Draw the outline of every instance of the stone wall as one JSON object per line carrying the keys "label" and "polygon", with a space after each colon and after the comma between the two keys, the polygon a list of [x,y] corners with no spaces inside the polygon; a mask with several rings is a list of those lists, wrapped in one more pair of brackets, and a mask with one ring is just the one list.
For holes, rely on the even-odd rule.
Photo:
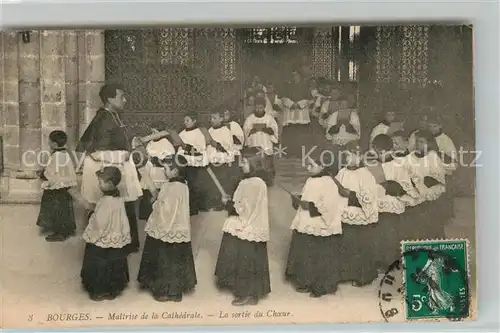
{"label": "stone wall", "polygon": [[0,39],[2,50],[0,60],[0,74],[2,78],[0,123],[2,127],[3,151],[3,173],[0,197],[4,200],[12,196],[31,196],[38,197],[40,193],[36,172],[40,168],[39,163],[44,161],[44,156],[39,153],[48,149],[48,136],[51,131],[58,129],[66,131],[69,137],[68,145],[72,148],[89,123],[99,105],[98,91],[104,80],[105,73],[104,62],[104,30],[34,30],[29,32],[29,41],[24,41],[19,31],[1,32]]}

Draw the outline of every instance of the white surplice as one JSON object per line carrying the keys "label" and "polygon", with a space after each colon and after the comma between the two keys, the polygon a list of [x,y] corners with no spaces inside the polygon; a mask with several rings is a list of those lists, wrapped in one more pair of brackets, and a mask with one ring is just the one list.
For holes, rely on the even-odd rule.
{"label": "white surplice", "polygon": [[[419,198],[420,202],[429,201],[433,201],[439,198],[446,191],[445,170],[444,164],[443,162],[435,151],[430,151],[423,157],[419,158],[413,152],[410,156],[410,160],[408,166],[412,175],[412,180],[419,193]],[[426,176],[433,178],[440,184],[438,184],[429,188],[423,183]]]}
{"label": "white surplice", "polygon": [[157,199],[153,204],[153,210],[146,224],[145,230],[146,234],[156,239],[169,243],[191,242],[190,218],[189,207],[189,192],[188,187],[185,183],[178,181],[168,181],[162,185]]}
{"label": "white surplice", "polygon": [[200,128],[194,128],[196,129],[188,130],[185,129],[179,133],[179,137],[180,137],[184,144],[190,144],[201,155],[188,155],[181,146],[178,150],[178,154],[186,158],[188,166],[201,167],[205,167],[208,163],[206,152],[207,144],[205,136]]}
{"label": "white surplice", "polygon": [[[341,111],[336,111],[328,118],[327,122],[327,139],[332,141],[333,144],[342,146],[352,141],[360,140],[361,127],[359,117],[356,109],[346,109]],[[338,133],[331,135],[328,132],[330,128],[338,124],[339,112],[350,112],[349,117],[349,122],[353,127],[357,133],[347,133],[345,124],[341,125]]]}
{"label": "white surplice", "polygon": [[440,152],[440,153],[444,154],[451,159],[452,163],[444,163],[445,170],[448,175],[457,169],[457,159],[458,159],[456,146],[452,140],[448,135],[442,133],[435,137],[436,143]]}
{"label": "white surplice", "polygon": [[242,144],[237,144],[233,142],[233,147],[238,150],[241,151],[243,148],[245,141],[245,136],[242,128],[239,123],[235,122],[236,121],[233,121],[229,122],[229,128],[231,132],[231,135],[236,137],[241,143]]}
{"label": "white surplice", "polygon": [[346,208],[348,200],[338,194],[338,187],[330,176],[323,176],[321,177],[312,177],[308,178],[302,192],[301,200],[311,202],[315,205],[321,215],[316,217],[311,217],[310,212],[299,207],[296,214],[292,222],[291,229],[306,234],[325,237],[342,233],[342,215]]}
{"label": "white surplice", "polygon": [[354,191],[361,207],[347,206],[342,215],[342,222],[353,225],[366,225],[378,222],[378,186],[371,172],[367,168],[363,167],[355,170],[350,170],[346,168],[341,169],[337,175],[336,178],[342,186],[351,191]]}
{"label": "white surplice", "polygon": [[45,190],[52,190],[64,188],[73,187],[78,185],[75,167],[71,158],[68,151],[64,150],[59,151],[55,151],[50,157],[47,165],[44,170],[44,175],[47,180],[42,182],[41,188]]}
{"label": "white surplice", "polygon": [[103,196],[97,203],[94,213],[90,217],[89,222],[83,234],[83,238],[87,243],[91,243],[102,248],[121,248],[131,243],[130,227],[125,208],[125,204],[123,198],[110,196]]}
{"label": "white surplice", "polygon": [[[245,121],[243,128],[246,140],[245,141],[245,145],[249,147],[257,147],[261,149],[265,154],[269,155],[273,155],[274,151],[274,144],[278,144],[278,126],[274,118],[270,115],[266,114],[261,117],[254,116],[256,114],[251,114]],[[272,129],[274,133],[272,135],[265,133],[261,131],[257,131],[256,133],[250,134],[252,129],[255,124],[263,124]]]}
{"label": "white surplice", "polygon": [[217,129],[211,127],[208,131],[210,135],[215,142],[220,144],[227,152],[218,151],[215,147],[211,146],[207,146],[207,156],[209,163],[218,164],[224,164],[234,162],[235,156],[238,151],[233,144],[233,140],[231,132],[229,128],[225,126],[223,126]]}
{"label": "white surplice", "polygon": [[230,234],[243,240],[258,242],[265,242],[269,241],[269,217],[268,208],[267,185],[260,177],[252,177],[241,180],[233,196],[234,208],[238,216],[229,216],[224,223],[222,230]]}

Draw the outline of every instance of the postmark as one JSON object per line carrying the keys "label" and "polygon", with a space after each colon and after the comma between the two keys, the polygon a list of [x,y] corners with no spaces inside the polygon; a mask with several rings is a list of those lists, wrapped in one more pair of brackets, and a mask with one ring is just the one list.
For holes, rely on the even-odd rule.
{"label": "postmark", "polygon": [[466,319],[470,316],[469,266],[468,247],[468,242],[465,238],[444,240],[402,241],[402,257],[389,266],[380,283],[379,292],[379,305],[381,313],[385,321],[394,321],[431,320],[448,319],[454,321]]}

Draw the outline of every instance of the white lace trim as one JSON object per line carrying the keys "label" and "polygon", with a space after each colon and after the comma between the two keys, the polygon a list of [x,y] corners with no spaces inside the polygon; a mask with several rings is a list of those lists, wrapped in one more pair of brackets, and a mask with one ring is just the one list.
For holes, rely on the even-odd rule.
{"label": "white lace trim", "polygon": [[397,198],[392,196],[386,195],[378,202],[378,206],[379,212],[397,214],[401,214],[405,212],[405,203],[400,200]]}
{"label": "white lace trim", "polygon": [[[332,228],[325,228],[318,225],[310,225],[302,226],[304,225],[299,225],[297,226],[293,226],[292,225],[291,230],[295,230],[301,233],[320,237],[328,237],[332,235],[339,235],[342,233],[337,231]],[[320,218],[322,217],[317,217]]]}
{"label": "white lace trim", "polygon": [[146,228],[146,233],[153,238],[160,240],[167,243],[186,243],[191,241],[190,235],[190,231],[186,229],[182,230],[170,231],[164,231],[152,228]]}
{"label": "white lace trim", "polygon": [[237,216],[230,216],[226,221],[222,229],[223,231],[243,240],[251,241],[256,242],[265,242],[269,241],[269,230],[265,228],[255,228],[251,226],[245,226],[240,229],[240,227],[244,225],[244,221],[243,221]]}
{"label": "white lace trim", "polygon": [[362,208],[352,206],[348,206],[346,210],[342,213],[342,222],[345,223],[355,225],[366,225],[378,222],[378,215],[377,206],[375,203],[375,198],[368,193],[362,192],[356,192],[357,198]]}
{"label": "white lace trim", "polygon": [[48,181],[43,181],[41,185],[41,188],[45,190],[54,190],[71,187],[74,187],[78,185],[78,182],[75,180],[61,180],[56,182]]}
{"label": "white lace trim", "polygon": [[444,185],[436,185],[429,188],[423,194],[424,199],[427,201],[432,201],[437,200],[440,196],[446,192],[446,189]]}
{"label": "white lace trim", "polygon": [[91,243],[102,248],[121,248],[126,245],[131,243],[131,238],[130,234],[123,235],[121,234],[109,234],[103,238],[91,237],[92,232],[93,230],[91,226],[89,225],[84,232],[82,237],[87,243]]}

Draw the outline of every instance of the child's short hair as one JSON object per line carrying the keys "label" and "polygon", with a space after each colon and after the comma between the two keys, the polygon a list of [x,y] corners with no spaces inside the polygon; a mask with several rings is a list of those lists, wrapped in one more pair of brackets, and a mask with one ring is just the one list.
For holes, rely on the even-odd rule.
{"label": "child's short hair", "polygon": [[405,140],[409,139],[408,138],[407,134],[405,132],[400,130],[401,131],[395,131],[391,136],[391,138],[400,137],[404,139]]}
{"label": "child's short hair", "polygon": [[193,111],[188,111],[190,112],[185,113],[185,117],[187,117],[193,120],[193,121],[197,121],[199,116],[197,112]]}
{"label": "child's short hair", "polygon": [[96,172],[97,177],[101,179],[106,182],[110,182],[115,186],[116,186],[121,182],[122,176],[120,171],[117,167],[111,166],[106,166]]}
{"label": "child's short hair", "polygon": [[226,110],[230,111],[228,109],[223,107],[218,107],[220,108],[213,109],[210,113],[210,115],[216,115],[216,114],[222,117],[223,117]]}
{"label": "child's short hair", "polygon": [[266,102],[265,98],[256,98],[254,102],[254,105],[256,106],[258,105],[266,107],[264,106],[266,106]]}
{"label": "child's short hair", "polygon": [[418,130],[415,134],[416,137],[419,138],[424,138],[428,143],[432,143],[435,140],[433,134],[427,130]]}
{"label": "child's short hair", "polygon": [[379,134],[374,138],[372,143],[374,148],[384,150],[391,150],[393,147],[393,143],[392,138],[385,134]]}
{"label": "child's short hair", "polygon": [[49,135],[49,140],[54,142],[56,143],[58,147],[63,147],[66,145],[68,138],[67,134],[63,131],[59,130],[54,130],[56,131],[52,131]]}
{"label": "child's short hair", "polygon": [[180,176],[184,178],[185,176],[185,169],[187,165],[187,161],[185,157],[181,155],[177,154],[172,154],[163,159],[162,163],[168,165],[171,170],[178,170],[179,177]]}

